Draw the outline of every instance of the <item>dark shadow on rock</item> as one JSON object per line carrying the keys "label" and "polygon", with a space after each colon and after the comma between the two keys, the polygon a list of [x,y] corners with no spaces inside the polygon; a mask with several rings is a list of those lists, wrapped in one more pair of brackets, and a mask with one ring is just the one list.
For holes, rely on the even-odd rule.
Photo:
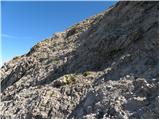
{"label": "dark shadow on rock", "polygon": [[[158,44],[152,44],[152,41],[158,43],[158,33],[153,31],[158,30],[158,26],[153,25],[159,20],[155,15],[155,18],[148,28],[143,27],[141,23],[146,23],[148,19],[141,19],[141,17],[136,17],[133,21],[128,23],[129,19],[133,18],[129,16],[121,17],[117,14],[114,15],[118,18],[111,20],[113,21],[107,19],[110,17],[112,18],[115,11],[113,9],[111,13],[106,13],[105,17],[95,24],[91,25],[89,29],[81,34],[77,40],[77,46],[78,46],[74,52],[72,57],[63,65],[51,72],[46,79],[42,80],[42,84],[46,83],[48,84],[59,77],[64,76],[62,75],[68,74],[83,73],[87,71],[95,71],[93,72],[101,71],[108,67],[111,67],[112,62],[114,61],[118,62],[123,55],[129,53],[133,55],[131,60],[125,60],[121,63],[117,64],[117,67],[113,68],[110,73],[105,74],[104,77],[106,79],[117,80],[122,77],[131,73],[138,76],[141,74],[145,76],[144,74],[150,67],[156,69],[155,66],[159,65],[158,60],[158,54],[157,50],[158,48]],[[158,8],[158,4],[156,3],[153,4],[149,3],[143,6],[144,12],[149,8],[150,8],[152,12],[152,7],[156,5],[156,8]],[[120,24],[123,19],[123,23],[127,23],[129,27],[125,28]],[[148,43],[148,38],[145,38],[146,34],[148,35],[150,34],[149,38],[153,40]],[[112,23],[103,25],[107,20]],[[152,76],[150,74],[150,79],[158,75],[157,74]],[[118,6],[122,6],[126,3],[124,2]],[[149,46],[143,44],[148,44],[152,46]],[[62,57],[66,57],[69,55],[65,55]],[[123,70],[123,74],[119,72]],[[147,80],[149,75],[146,75]],[[136,4],[135,2],[131,4]],[[143,1],[141,4],[143,5]],[[141,7],[141,5],[137,7]],[[146,62],[143,60],[147,60]],[[147,58],[145,57],[150,56]],[[122,11],[117,11],[120,12]],[[152,13],[147,13],[150,14]]]}

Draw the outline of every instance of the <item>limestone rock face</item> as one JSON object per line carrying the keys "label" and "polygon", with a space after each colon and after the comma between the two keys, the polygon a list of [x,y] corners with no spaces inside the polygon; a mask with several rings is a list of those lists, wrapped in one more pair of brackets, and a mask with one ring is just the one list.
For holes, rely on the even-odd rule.
{"label": "limestone rock face", "polygon": [[148,118],[159,118],[159,92],[158,94],[159,86],[158,87],[159,79],[159,42],[158,38],[159,30],[158,26],[159,24],[159,6],[158,2],[137,2],[128,2],[121,1],[103,12],[74,25],[63,32],[59,32],[32,47],[30,51],[25,55],[13,58],[12,60],[2,66],[0,70],[1,78],[1,93],[0,114],[1,118],[55,118],[86,118],[90,119],[99,118],[119,118],[123,119],[130,118],[135,118],[139,119]]}

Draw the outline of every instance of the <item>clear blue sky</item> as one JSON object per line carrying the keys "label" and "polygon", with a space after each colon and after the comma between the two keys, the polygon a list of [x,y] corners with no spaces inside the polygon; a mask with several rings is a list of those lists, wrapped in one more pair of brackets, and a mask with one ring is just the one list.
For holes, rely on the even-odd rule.
{"label": "clear blue sky", "polygon": [[46,38],[52,36],[53,33],[63,31],[67,28],[76,23],[86,18],[94,15],[106,9],[116,3],[117,2],[110,1],[112,2],[107,1],[105,2],[99,1],[101,2],[73,2],[75,1],[70,2],[66,2],[62,1],[58,2],[51,1],[49,2],[3,2],[1,3],[2,29],[1,38],[2,36],[2,63],[11,59],[16,56],[24,54],[30,50],[30,48],[38,42],[41,41]]}

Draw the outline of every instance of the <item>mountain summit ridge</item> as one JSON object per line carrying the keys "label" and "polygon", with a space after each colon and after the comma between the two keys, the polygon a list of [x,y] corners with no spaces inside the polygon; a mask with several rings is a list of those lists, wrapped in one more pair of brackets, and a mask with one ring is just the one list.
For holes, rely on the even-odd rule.
{"label": "mountain summit ridge", "polygon": [[0,105],[1,110],[0,114],[1,118],[66,118],[105,118],[125,119],[130,118],[159,118],[158,82],[159,78],[158,62],[159,58],[159,44],[158,35],[159,15],[158,11],[159,7],[158,2],[136,1],[135,2],[121,1],[107,10],[76,24],[62,32],[55,33],[52,37],[44,40],[33,46],[29,52],[22,56],[13,58],[12,60],[2,66],[0,70],[1,78],[1,101]]}

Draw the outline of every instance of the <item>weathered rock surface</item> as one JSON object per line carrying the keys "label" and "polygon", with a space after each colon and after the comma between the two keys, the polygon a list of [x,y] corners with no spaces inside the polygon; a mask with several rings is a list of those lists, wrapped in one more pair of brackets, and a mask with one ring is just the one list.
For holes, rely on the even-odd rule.
{"label": "weathered rock surface", "polygon": [[1,112],[0,114],[1,118],[91,118],[141,118],[159,118],[159,92],[158,94],[159,73],[158,69],[159,65],[159,42],[158,38],[159,30],[158,26],[159,22],[159,15],[158,11],[159,7],[158,2],[144,2],[119,2],[102,13],[78,23],[65,31],[56,33],[51,37],[39,43],[32,48],[29,53],[19,57],[16,57],[12,60],[4,64],[0,70],[1,78],[1,101],[0,106]]}

